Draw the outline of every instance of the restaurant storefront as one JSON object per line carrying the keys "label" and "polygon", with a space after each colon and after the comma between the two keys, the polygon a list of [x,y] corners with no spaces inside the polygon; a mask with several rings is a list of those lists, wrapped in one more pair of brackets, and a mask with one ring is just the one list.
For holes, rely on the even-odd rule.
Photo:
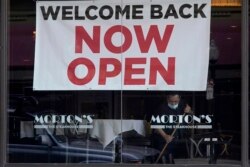
{"label": "restaurant storefront", "polygon": [[1,167],[24,166],[101,166],[161,165],[186,166],[249,166],[249,41],[249,0],[180,0],[176,1],[170,0],[162,1],[158,0],[138,1],[125,0],[61,1],[34,1],[30,0],[16,1],[2,0],[0,5],[1,13],[1,63],[0,70],[1,74],[0,127],[1,136],[0,157]]}

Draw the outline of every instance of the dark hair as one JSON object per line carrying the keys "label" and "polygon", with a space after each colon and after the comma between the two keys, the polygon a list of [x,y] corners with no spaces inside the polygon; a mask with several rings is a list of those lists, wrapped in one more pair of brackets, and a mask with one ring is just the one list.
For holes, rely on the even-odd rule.
{"label": "dark hair", "polygon": [[177,91],[169,91],[165,94],[168,96],[171,95],[169,96],[179,95],[181,94]]}
{"label": "dark hair", "polygon": [[171,96],[179,95],[177,96],[181,97],[179,92],[177,91],[170,91],[166,93],[166,97],[169,98]]}

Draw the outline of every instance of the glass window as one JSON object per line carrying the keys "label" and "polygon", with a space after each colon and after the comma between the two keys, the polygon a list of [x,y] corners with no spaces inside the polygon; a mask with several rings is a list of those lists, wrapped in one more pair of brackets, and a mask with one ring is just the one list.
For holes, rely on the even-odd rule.
{"label": "glass window", "polygon": [[[37,35],[36,14],[36,2],[28,0],[20,1],[10,0],[9,49],[8,111],[8,142],[7,163],[82,163],[87,164],[106,163],[167,164],[171,163],[180,164],[241,164],[241,154],[241,38],[241,12],[240,5],[236,2],[226,6],[215,0],[212,7],[211,18],[208,77],[206,91],[175,91],[135,89],[130,90],[113,88],[106,90],[94,90],[90,88],[86,90],[34,90],[33,85],[35,62],[35,48]],[[116,35],[114,40],[120,40],[120,44],[129,39],[129,33],[125,30],[126,25],[122,19],[116,19],[116,23],[125,35]],[[129,17],[140,18],[140,7],[134,7],[130,14],[126,14],[127,7],[122,11],[117,7],[118,13],[125,13],[123,17]],[[71,14],[71,7],[64,9],[65,20],[70,19],[73,12],[78,19],[83,19],[74,5],[74,10]],[[99,11],[104,19],[108,19],[111,10],[107,4],[104,10]],[[115,59],[121,64],[125,64],[124,56],[122,51],[117,51]],[[60,43],[53,43],[53,39],[43,35],[44,40],[50,39],[47,46],[53,45],[60,46]],[[119,75],[111,72],[113,68],[118,68],[114,62],[105,75]],[[127,45],[117,46],[113,45],[111,40],[110,50],[120,48],[124,51]],[[61,38],[65,41],[64,35],[58,29],[58,34],[54,34],[56,38]],[[92,50],[99,46],[92,39]],[[92,12],[88,12],[89,19],[95,19]],[[45,56],[47,50],[43,47],[43,52]],[[90,66],[89,71],[94,71],[93,66]],[[120,75],[119,80],[123,80],[124,75]],[[93,4],[90,9],[97,10]],[[45,31],[49,32],[51,27],[47,27]],[[143,73],[139,69],[137,74]],[[108,40],[108,35],[103,37]],[[102,24],[108,24],[104,20]],[[198,41],[204,41],[201,37]],[[50,73],[46,73],[51,79]]]}
{"label": "glass window", "polygon": [[[177,92],[165,91],[123,91],[123,115],[124,120],[129,119],[141,120],[145,121],[145,134],[143,135],[137,132],[123,134],[124,144],[124,150],[132,144],[139,147],[144,146],[144,154],[148,156],[141,162],[146,163],[161,163],[190,164],[202,163],[203,164],[227,164],[234,163],[239,164],[241,157],[241,97],[241,26],[240,18],[241,16],[241,11],[239,7],[233,7],[216,4],[220,1],[214,1],[214,5],[212,9],[210,43],[210,49],[209,72],[207,86],[207,90],[202,92],[185,92],[181,91]],[[188,109],[187,105],[191,107],[192,115],[183,115],[184,111]],[[193,122],[189,122],[188,118],[193,120]],[[150,150],[147,148],[152,148],[155,150]],[[212,126],[211,130],[208,126]]]}

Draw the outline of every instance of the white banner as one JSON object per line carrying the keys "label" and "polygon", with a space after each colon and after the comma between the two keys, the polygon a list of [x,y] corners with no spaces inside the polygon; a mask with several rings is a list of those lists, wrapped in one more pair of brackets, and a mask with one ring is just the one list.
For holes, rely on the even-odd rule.
{"label": "white banner", "polygon": [[169,90],[202,91],[206,90],[208,70],[209,56],[210,25],[211,5],[210,0],[155,0],[151,1],[139,0],[124,0],[120,1],[116,0],[97,0],[93,1],[37,1],[36,18],[36,48],[35,53],[34,90]]}

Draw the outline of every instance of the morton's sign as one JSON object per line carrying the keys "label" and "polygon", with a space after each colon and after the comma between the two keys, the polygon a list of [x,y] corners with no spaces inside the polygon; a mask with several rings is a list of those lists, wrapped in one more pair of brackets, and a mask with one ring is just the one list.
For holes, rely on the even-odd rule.
{"label": "morton's sign", "polygon": [[121,1],[113,0],[99,0],[97,1],[38,1],[37,3],[35,68],[34,77],[34,89],[37,90],[206,90],[209,54],[210,16],[211,5],[209,0],[168,0],[140,1],[125,0]]}

